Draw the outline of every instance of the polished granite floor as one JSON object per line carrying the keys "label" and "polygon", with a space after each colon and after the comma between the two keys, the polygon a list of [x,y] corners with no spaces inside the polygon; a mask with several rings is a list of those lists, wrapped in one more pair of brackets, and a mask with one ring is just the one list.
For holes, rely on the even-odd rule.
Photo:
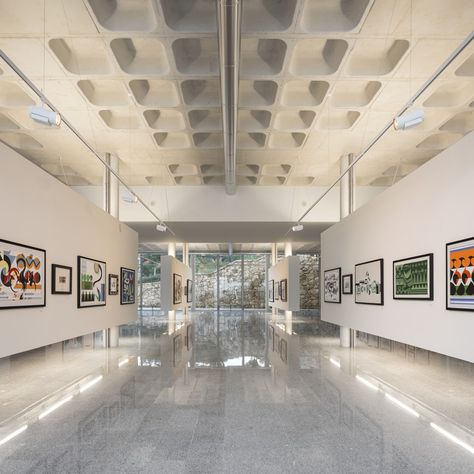
{"label": "polished granite floor", "polygon": [[65,473],[183,473],[187,472],[218,473],[474,473],[474,374],[472,365],[446,358],[408,357],[362,345],[353,351],[339,348],[334,329],[308,314],[288,319],[257,312],[201,312],[171,322],[159,317],[142,319],[139,324],[124,327],[119,349],[94,350],[78,341],[72,347],[37,351],[0,362],[0,473]]}

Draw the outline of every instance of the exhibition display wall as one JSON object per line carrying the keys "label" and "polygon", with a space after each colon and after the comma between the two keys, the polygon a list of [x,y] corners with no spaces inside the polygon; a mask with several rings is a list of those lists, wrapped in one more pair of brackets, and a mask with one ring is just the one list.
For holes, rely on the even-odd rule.
{"label": "exhibition display wall", "polygon": [[2,192],[0,238],[0,272],[2,276],[0,300],[0,358],[135,320],[137,315],[135,300],[135,271],[137,264],[138,234],[112,217],[11,149],[0,143],[0,159],[2,175]]}
{"label": "exhibition display wall", "polygon": [[288,256],[278,262],[268,270],[268,293],[267,297],[269,306],[277,309],[289,311],[299,311],[300,307],[300,261],[298,256]]}
{"label": "exhibition display wall", "polygon": [[191,304],[194,293],[192,278],[192,271],[189,266],[181,262],[172,256],[161,256],[161,309],[167,311],[184,309]]}
{"label": "exhibition display wall", "polygon": [[[473,200],[474,179],[474,132],[466,136],[345,219],[321,234],[321,273],[327,287],[322,289],[321,316],[323,320],[472,362],[474,362],[474,297],[471,293],[474,288],[474,216]],[[338,278],[353,274],[353,278],[345,277],[346,288]],[[459,241],[464,242],[447,245]]]}

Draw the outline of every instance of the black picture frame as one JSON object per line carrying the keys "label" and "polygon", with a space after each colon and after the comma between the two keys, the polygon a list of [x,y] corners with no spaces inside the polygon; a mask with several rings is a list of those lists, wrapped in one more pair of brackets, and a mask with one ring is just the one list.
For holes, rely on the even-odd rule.
{"label": "black picture frame", "polygon": [[[364,262],[359,263],[355,265],[354,278],[354,299],[356,304],[380,305],[384,305],[384,258],[379,258]],[[380,277],[381,282],[377,284],[379,288],[379,297],[375,302],[370,302],[358,300],[358,285],[359,285],[357,276],[360,271],[364,271],[363,267],[370,264],[378,264],[377,267]]]}
{"label": "black picture frame", "polygon": [[270,302],[274,302],[274,280],[269,280],[268,285],[268,301]]}
{"label": "black picture frame", "polygon": [[185,292],[186,300],[187,303],[191,303],[193,300],[193,282],[191,279],[187,279],[186,290]]}
{"label": "black picture frame", "polygon": [[[446,310],[459,311],[474,311],[474,295],[467,295],[471,297],[464,299],[468,303],[464,303],[461,301],[455,301],[461,299],[461,295],[455,295],[451,294],[456,288],[456,282],[451,281],[457,273],[452,271],[450,264],[453,255],[449,252],[456,251],[469,251],[468,257],[460,257],[463,258],[469,258],[469,256],[474,255],[474,237],[469,238],[463,239],[447,243],[446,245],[445,266],[446,271],[445,276],[446,306]],[[473,288],[474,286],[474,276],[471,272],[471,281],[467,288]],[[470,266],[474,263],[472,257],[470,257]],[[465,305],[467,306],[454,306],[455,304]]]}
{"label": "black picture frame", "polygon": [[[431,301],[434,299],[433,288],[433,253],[429,253],[427,254],[419,255],[407,258],[395,260],[393,261],[392,266],[393,273],[392,274],[392,282],[393,300],[418,300]],[[396,269],[399,264],[406,263],[417,263],[422,261],[426,261],[428,266],[427,271],[427,276],[428,280],[427,285],[427,290],[428,292],[426,296],[420,296],[404,295],[397,293],[396,285]]]}
{"label": "black picture frame", "polygon": [[[108,277],[108,295],[114,296],[119,294],[119,275],[115,274],[109,274]],[[113,284],[114,281],[116,290],[112,290]]]}
{"label": "black picture frame", "polygon": [[[342,294],[346,295],[350,295],[353,294],[353,275],[351,274],[345,274],[347,275],[342,275],[342,282],[341,284]],[[348,278],[349,282],[349,287],[350,287],[349,291],[345,291],[345,283]]]}
{"label": "black picture frame", "polygon": [[[106,274],[107,276],[106,267],[106,262],[83,256],[77,256],[77,307],[80,309],[94,307],[106,306],[107,299],[106,296]],[[99,281],[92,282],[92,289],[81,288],[81,276],[82,260],[100,264],[99,267],[102,272],[100,278],[102,287],[99,291],[103,292],[103,301],[101,300],[95,305],[95,299],[91,300],[84,299],[89,295],[95,298],[94,292],[94,288]]]}
{"label": "black picture frame", "polygon": [[123,305],[131,304],[135,304],[136,296],[136,274],[135,270],[125,267],[121,267],[120,272],[120,304]]}
{"label": "black picture frame", "polygon": [[282,302],[287,302],[288,294],[288,283],[287,279],[283,279],[280,283],[280,297]]}
{"label": "black picture frame", "polygon": [[[5,260],[3,255],[4,247],[13,246],[19,247],[24,249],[28,252],[29,251],[40,252],[43,259],[42,282],[42,286],[39,299],[40,303],[29,304],[26,299],[10,300],[5,301],[0,299],[0,310],[29,308],[46,307],[46,302],[47,268],[46,250],[28,245],[3,239],[0,239],[0,249],[2,252],[0,255],[0,262]],[[14,303],[11,305],[5,305],[6,302]],[[4,286],[3,283],[0,282],[0,286]]]}
{"label": "black picture frame", "polygon": [[182,295],[183,291],[182,286],[182,276],[179,274],[173,273],[173,288],[172,286],[173,294],[173,304],[181,304],[182,302]]}
{"label": "black picture frame", "polygon": [[[68,295],[72,294],[72,267],[56,264],[51,264],[51,277],[52,281],[51,286],[51,294],[57,294]],[[58,289],[58,284],[57,280],[59,277],[58,272],[64,269],[67,273],[67,278],[69,278],[69,281],[67,290],[62,290]]]}
{"label": "black picture frame", "polygon": [[[330,303],[341,304],[341,267],[337,267],[325,270],[324,273],[323,289],[324,293],[324,303]],[[330,299],[328,290],[330,286],[332,291],[332,286],[336,286],[335,288],[334,295],[333,299]],[[329,285],[329,282],[326,281],[328,276],[332,275],[331,276],[335,275],[335,280],[333,285]]]}

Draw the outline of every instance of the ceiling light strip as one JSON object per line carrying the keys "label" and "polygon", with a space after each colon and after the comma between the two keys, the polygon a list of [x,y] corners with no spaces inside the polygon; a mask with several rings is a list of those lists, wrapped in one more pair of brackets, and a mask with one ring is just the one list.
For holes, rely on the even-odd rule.
{"label": "ceiling light strip", "polygon": [[[421,87],[405,105],[394,117],[398,117],[407,111],[413,104],[428,88],[463,51],[464,51],[474,38],[474,31],[472,31],[435,72]],[[392,118],[383,129],[379,133],[341,174],[330,186],[327,190],[322,193],[318,198],[303,214],[296,222],[298,223],[302,221],[312,210],[332,189],[358,162],[386,133],[393,125],[393,120]],[[291,231],[289,230],[285,236]]]}
{"label": "ceiling light strip", "polygon": [[[73,125],[69,121],[51,102],[20,69],[1,48],[0,50],[0,56],[5,62],[28,86],[38,97],[41,101],[61,116],[63,122],[69,129],[86,147],[89,151],[99,159],[104,166],[132,195],[136,197],[138,202],[157,220],[159,224],[166,225],[150,208],[126,183],[123,179],[91,145],[87,141]],[[168,225],[167,228],[172,235],[177,235],[170,229]]]}

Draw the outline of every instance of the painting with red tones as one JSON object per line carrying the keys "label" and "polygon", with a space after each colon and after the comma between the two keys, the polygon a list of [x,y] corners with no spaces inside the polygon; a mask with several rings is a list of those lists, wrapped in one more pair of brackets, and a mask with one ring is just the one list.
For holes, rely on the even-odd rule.
{"label": "painting with red tones", "polygon": [[446,284],[446,308],[452,310],[474,311],[474,237],[453,242],[446,244],[446,271],[447,275]]}

